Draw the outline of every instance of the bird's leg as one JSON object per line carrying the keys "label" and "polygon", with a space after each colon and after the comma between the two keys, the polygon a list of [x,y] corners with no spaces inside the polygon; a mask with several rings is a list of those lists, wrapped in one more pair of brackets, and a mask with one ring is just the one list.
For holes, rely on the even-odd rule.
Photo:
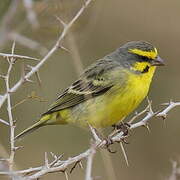
{"label": "bird's leg", "polygon": [[123,132],[123,136],[127,136],[129,133],[129,129],[131,125],[129,123],[125,122],[126,123],[122,122],[119,124],[112,125],[113,129],[114,127],[113,131],[117,132],[115,133]]}
{"label": "bird's leg", "polygon": [[117,134],[121,132],[123,132],[124,139],[123,137],[122,141],[123,143],[128,144],[129,144],[125,139],[129,134],[129,129],[131,125],[128,123],[121,122],[120,124],[116,124],[111,126],[114,128],[112,133],[109,135],[111,138]]}
{"label": "bird's leg", "polygon": [[105,147],[108,151],[108,152],[112,153],[116,153],[118,151],[115,151],[111,150],[110,145],[112,145],[114,143],[111,138],[113,137],[111,136],[107,136],[109,137],[106,137],[102,140],[106,141]]}

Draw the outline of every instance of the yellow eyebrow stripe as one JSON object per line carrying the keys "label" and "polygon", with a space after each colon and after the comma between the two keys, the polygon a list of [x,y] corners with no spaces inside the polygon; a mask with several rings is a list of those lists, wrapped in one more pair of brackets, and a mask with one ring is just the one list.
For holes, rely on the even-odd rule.
{"label": "yellow eyebrow stripe", "polygon": [[151,59],[155,59],[156,58],[158,53],[156,48],[154,48],[154,51],[145,51],[138,49],[130,49],[129,52],[133,53],[138,55],[147,57]]}

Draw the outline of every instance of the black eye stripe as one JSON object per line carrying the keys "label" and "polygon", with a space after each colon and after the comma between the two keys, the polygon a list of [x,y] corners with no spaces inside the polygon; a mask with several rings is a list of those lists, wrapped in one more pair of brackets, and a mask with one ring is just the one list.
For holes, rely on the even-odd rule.
{"label": "black eye stripe", "polygon": [[148,62],[152,60],[151,58],[144,56],[137,55],[137,57],[140,62],[144,61]]}
{"label": "black eye stripe", "polygon": [[147,65],[143,70],[141,73],[145,73],[148,72],[148,71],[150,67]]}

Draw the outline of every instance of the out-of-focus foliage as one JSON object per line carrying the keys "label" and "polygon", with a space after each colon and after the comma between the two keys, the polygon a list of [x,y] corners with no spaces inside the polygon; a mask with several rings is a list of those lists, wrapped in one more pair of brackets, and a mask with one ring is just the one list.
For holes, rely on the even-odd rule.
{"label": "out-of-focus foliage", "polygon": [[[165,59],[167,65],[157,70],[150,92],[149,97],[153,102],[153,107],[157,110],[162,108],[160,104],[172,100],[180,100],[180,86],[179,82],[180,72],[179,68],[180,64],[179,58],[180,30],[179,18],[180,14],[180,1],[174,0],[170,1],[158,0],[153,0],[149,1],[139,0],[134,1],[130,0],[116,1],[118,0],[95,0],[88,8],[83,15],[73,27],[63,44],[66,48],[70,49],[72,53],[60,50],[52,56],[39,72],[42,80],[42,86],[38,87],[38,83],[26,84],[13,96],[13,104],[18,103],[34,91],[39,96],[47,100],[47,102],[41,102],[31,99],[13,109],[14,117],[17,122],[16,132],[19,132],[37,120],[40,115],[56,97],[58,93],[69,85],[78,76],[76,68],[74,66],[74,52],[78,52],[83,65],[86,66],[110,52],[125,42],[135,40],[144,40],[149,41],[155,45],[160,52],[161,57]],[[164,124],[160,119],[151,120],[151,134],[142,128],[136,130],[129,138],[130,144],[125,147],[129,157],[130,167],[126,166],[120,149],[118,145],[113,147],[119,151],[115,154],[110,154],[116,178],[116,180],[120,179],[129,180],[156,180],[163,179],[170,173],[171,169],[170,159],[178,159],[180,152],[180,145],[179,141],[180,133],[180,123],[179,119],[180,113],[180,108],[172,111]],[[40,27],[36,29],[32,28],[26,17],[27,14],[22,2],[18,6],[17,11],[12,22],[10,31],[15,32],[39,43],[39,47],[34,49],[29,48],[30,44],[26,47],[17,41],[16,46],[16,53],[41,58],[44,52],[40,52],[41,48],[46,49],[50,49],[63,29],[56,16],[68,22],[82,5],[83,0],[36,0],[33,8],[39,22]],[[65,126],[55,126],[43,128],[16,144],[25,146],[16,152],[16,161],[17,167],[21,169],[33,166],[38,166],[44,162],[44,152],[53,152],[59,154],[64,153],[66,157],[73,156],[88,148],[90,134],[86,130],[67,125]],[[93,176],[101,176],[104,180],[108,179],[101,155],[98,153],[95,158],[93,169]],[[0,143],[8,150],[9,146],[8,137],[8,128],[0,123]],[[18,62],[15,66],[11,79],[12,84],[18,80],[21,74],[21,69],[22,63]],[[0,0],[0,18],[2,19],[8,8],[10,0]],[[77,168],[70,176],[70,179],[83,179],[83,175],[84,171]],[[3,45],[1,52],[11,52],[12,40],[8,40]],[[7,66],[6,61],[0,58],[0,74],[5,73]],[[63,174],[52,174],[43,178],[47,180],[50,179],[55,180],[59,178],[65,178]],[[7,119],[4,106],[0,111],[1,118]],[[0,94],[4,92],[2,79],[1,81]],[[35,62],[28,61],[28,64],[33,65]],[[143,104],[140,109],[146,106]],[[33,80],[37,80],[34,76]]]}

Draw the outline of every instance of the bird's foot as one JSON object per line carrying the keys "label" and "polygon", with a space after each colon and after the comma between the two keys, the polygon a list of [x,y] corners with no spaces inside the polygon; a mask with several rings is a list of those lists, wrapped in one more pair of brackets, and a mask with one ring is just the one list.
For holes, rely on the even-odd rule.
{"label": "bird's foot", "polygon": [[[90,125],[89,125],[91,132],[96,143],[100,142],[99,143],[99,145],[97,146],[102,147],[108,150],[108,152],[113,153],[117,152],[116,151],[112,151],[110,148],[110,145],[114,144],[113,143],[112,138],[111,140],[111,136],[105,137],[96,129]],[[105,140],[105,144],[102,145],[102,144]]]}
{"label": "bird's foot", "polygon": [[112,145],[114,143],[109,135],[108,137],[104,139],[106,142],[105,147],[108,151],[108,152],[112,153],[116,153],[118,151],[114,151],[110,149],[110,145]]}
{"label": "bird's foot", "polygon": [[131,126],[130,124],[125,122],[125,124],[123,121],[122,123],[113,125],[111,126],[115,129],[112,131],[116,131],[116,133],[123,132],[123,136],[128,136],[129,132],[129,130]]}

